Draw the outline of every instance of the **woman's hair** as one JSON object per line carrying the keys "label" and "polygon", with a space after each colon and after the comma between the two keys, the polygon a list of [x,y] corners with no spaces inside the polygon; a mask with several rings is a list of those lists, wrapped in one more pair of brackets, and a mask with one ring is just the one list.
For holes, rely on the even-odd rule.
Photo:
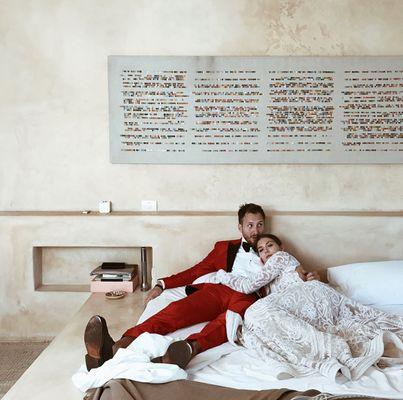
{"label": "woman's hair", "polygon": [[276,236],[272,234],[261,234],[259,235],[258,235],[256,243],[261,239],[264,238],[268,238],[273,240],[277,245],[281,246],[282,244],[281,240]]}

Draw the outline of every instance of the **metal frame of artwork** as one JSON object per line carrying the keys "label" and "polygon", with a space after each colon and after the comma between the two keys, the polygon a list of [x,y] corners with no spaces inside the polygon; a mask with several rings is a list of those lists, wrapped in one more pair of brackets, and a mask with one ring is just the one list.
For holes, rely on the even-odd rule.
{"label": "metal frame of artwork", "polygon": [[335,163],[371,163],[403,163],[403,57],[212,57],[128,56],[109,56],[110,155],[112,163],[192,164]]}

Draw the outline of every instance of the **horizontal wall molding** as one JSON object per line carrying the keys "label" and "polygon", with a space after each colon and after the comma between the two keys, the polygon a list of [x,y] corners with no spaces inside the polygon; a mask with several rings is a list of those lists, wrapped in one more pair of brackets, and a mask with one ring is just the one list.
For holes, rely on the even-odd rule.
{"label": "horizontal wall molding", "polygon": [[[238,212],[230,211],[183,211],[179,210],[151,212],[137,211],[115,211],[106,214],[95,211],[86,212],[78,211],[52,211],[0,211],[0,217],[101,217],[105,218],[116,217],[144,216],[151,217],[168,217],[172,216],[195,217],[213,217],[236,216]],[[326,210],[322,211],[308,210],[265,210],[268,217],[281,216],[338,216],[342,217],[346,216],[357,217],[403,217],[403,210],[380,211],[376,210]]]}

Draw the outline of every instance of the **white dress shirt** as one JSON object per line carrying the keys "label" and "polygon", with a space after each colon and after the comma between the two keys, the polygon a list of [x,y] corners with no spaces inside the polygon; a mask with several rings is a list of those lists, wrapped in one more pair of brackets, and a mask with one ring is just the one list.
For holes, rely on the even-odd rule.
{"label": "white dress shirt", "polygon": [[235,275],[244,276],[248,276],[253,275],[261,271],[262,267],[262,264],[258,255],[251,247],[250,252],[246,252],[243,247],[242,244],[247,241],[242,237],[242,242],[237,253],[233,266],[233,267],[231,272]]}
{"label": "white dress shirt", "polygon": [[[261,262],[259,257],[255,251],[251,247],[249,252],[246,252],[241,244],[247,241],[242,237],[242,241],[235,258],[233,266],[231,273],[241,276],[248,277],[252,276],[261,271],[263,265]],[[212,272],[202,276],[196,279],[193,283],[218,283],[215,279],[216,272]],[[159,284],[165,289],[165,285],[164,280],[160,279],[156,282]]]}

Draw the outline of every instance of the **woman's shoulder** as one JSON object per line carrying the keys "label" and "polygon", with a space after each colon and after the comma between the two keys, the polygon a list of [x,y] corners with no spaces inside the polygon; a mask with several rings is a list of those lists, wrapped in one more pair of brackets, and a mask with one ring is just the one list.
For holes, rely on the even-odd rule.
{"label": "woman's shoulder", "polygon": [[280,251],[276,253],[270,258],[272,258],[277,261],[282,261],[288,265],[296,267],[300,265],[299,261],[291,254],[285,251]]}

